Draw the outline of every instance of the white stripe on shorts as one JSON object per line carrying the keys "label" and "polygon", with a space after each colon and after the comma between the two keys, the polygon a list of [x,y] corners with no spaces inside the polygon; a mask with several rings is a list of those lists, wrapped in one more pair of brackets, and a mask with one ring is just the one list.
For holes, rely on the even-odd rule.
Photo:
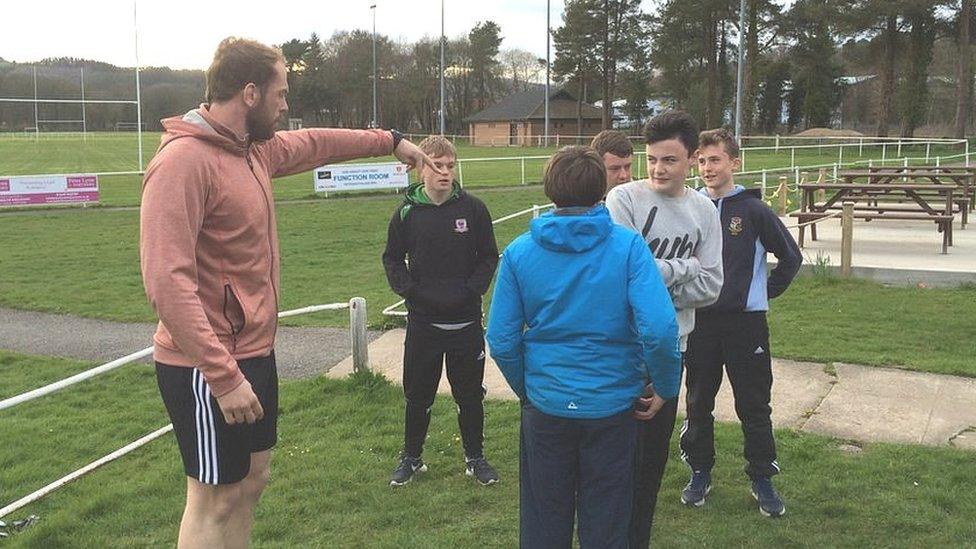
{"label": "white stripe on shorts", "polygon": [[217,455],[217,447],[216,432],[214,422],[214,413],[212,407],[211,391],[209,386],[203,381],[201,375],[201,383],[205,386],[204,396],[204,400],[206,404],[207,414],[207,418],[209,425],[210,439],[210,456],[212,479],[212,484],[219,484],[219,471]]}
{"label": "white stripe on shorts", "polygon": [[194,413],[197,441],[198,475],[197,481],[204,482],[205,469],[203,447],[204,434],[202,424],[202,408],[203,408],[198,389],[198,378],[199,372],[194,368],[192,375],[192,390],[195,402]]}
{"label": "white stripe on shorts", "polygon": [[210,390],[199,371],[194,368],[193,375],[193,388],[195,400],[195,417],[197,436],[198,478],[201,483],[210,484],[218,484],[218,471],[216,455],[216,442],[212,406],[210,400]]}

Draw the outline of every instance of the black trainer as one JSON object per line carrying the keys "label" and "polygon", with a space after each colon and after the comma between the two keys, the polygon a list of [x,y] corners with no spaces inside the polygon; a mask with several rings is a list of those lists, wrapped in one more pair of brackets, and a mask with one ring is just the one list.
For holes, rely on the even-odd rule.
{"label": "black trainer", "polygon": [[762,477],[752,480],[751,493],[758,503],[760,513],[765,516],[775,518],[785,515],[785,506],[782,500],[775,490],[769,477]]}
{"label": "black trainer", "polygon": [[709,493],[711,488],[711,483],[710,472],[706,471],[693,471],[690,480],[682,492],[681,497],[682,504],[698,507],[704,505],[706,498]]}
{"label": "black trainer", "polygon": [[466,476],[472,476],[482,485],[486,486],[494,484],[499,481],[499,477],[497,473],[484,457],[478,458],[466,459]]}
{"label": "black trainer", "polygon": [[417,472],[427,472],[427,467],[424,463],[421,458],[414,458],[404,455],[401,459],[390,480],[390,487],[402,486],[410,482]]}

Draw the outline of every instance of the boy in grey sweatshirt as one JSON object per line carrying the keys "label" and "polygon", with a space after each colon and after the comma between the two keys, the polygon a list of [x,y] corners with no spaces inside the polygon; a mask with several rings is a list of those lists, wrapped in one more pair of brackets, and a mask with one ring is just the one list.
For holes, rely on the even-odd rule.
{"label": "boy in grey sweatshirt", "polygon": [[[693,118],[684,112],[669,111],[651,119],[644,128],[649,179],[618,185],[607,195],[606,204],[615,222],[639,232],[643,237],[671,294],[678,320],[681,350],[685,351],[688,335],[694,329],[695,309],[712,304],[719,296],[723,283],[722,260],[722,237],[718,212],[710,200],[686,186],[685,181],[698,149],[699,128]],[[659,488],[669,453],[669,444],[677,413],[677,398],[665,402],[653,396],[651,406],[661,408],[640,426],[636,480],[630,539],[631,547],[647,547]]]}

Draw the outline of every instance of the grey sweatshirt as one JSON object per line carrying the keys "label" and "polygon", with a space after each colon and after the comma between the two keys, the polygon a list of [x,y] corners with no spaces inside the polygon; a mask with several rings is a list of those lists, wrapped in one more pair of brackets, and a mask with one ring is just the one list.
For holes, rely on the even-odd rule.
{"label": "grey sweatshirt", "polygon": [[606,199],[606,204],[614,221],[641,234],[648,245],[675,305],[679,327],[681,350],[686,350],[687,337],[695,326],[695,309],[712,304],[718,299],[723,284],[722,257],[722,236],[718,211],[709,199],[687,187],[682,197],[671,197],[652,190],[645,179],[617,186],[610,191]]}

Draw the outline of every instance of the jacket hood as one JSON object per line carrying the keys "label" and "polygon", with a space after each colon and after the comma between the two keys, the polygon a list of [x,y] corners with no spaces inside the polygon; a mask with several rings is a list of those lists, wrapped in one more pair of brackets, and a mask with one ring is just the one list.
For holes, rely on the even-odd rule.
{"label": "jacket hood", "polygon": [[[424,189],[424,185],[421,181],[409,186],[405,194],[405,201],[410,204],[417,205],[433,205]],[[457,181],[452,182],[452,191],[450,197],[443,204],[450,202],[456,199],[460,196],[462,189]]]}
{"label": "jacket hood", "polygon": [[530,223],[531,236],[540,246],[553,251],[577,253],[592,249],[604,241],[613,229],[613,222],[605,205],[601,203],[589,209],[563,208],[543,215]]}
{"label": "jacket hood", "polygon": [[762,200],[762,193],[760,189],[756,188],[747,189],[742,186],[737,184],[730,193],[720,198],[714,198],[709,195],[705,187],[699,189],[699,192],[713,201],[718,201],[718,200],[731,202],[735,201],[744,200],[752,198]]}
{"label": "jacket hood", "polygon": [[405,219],[410,210],[416,206],[429,206],[434,207],[446,205],[456,200],[462,195],[463,191],[458,182],[454,181],[452,184],[452,192],[449,198],[443,203],[439,205],[434,205],[425,191],[424,186],[422,182],[412,184],[407,188],[404,200],[405,204],[400,211],[400,216],[401,220]]}
{"label": "jacket hood", "polygon": [[164,129],[164,133],[161,139],[160,150],[174,140],[186,137],[191,137],[207,141],[236,154],[244,156],[249,146],[248,139],[233,139],[215,130],[215,124],[206,113],[206,105],[202,105],[198,108],[192,110],[181,116],[176,116],[164,119],[161,122]]}

